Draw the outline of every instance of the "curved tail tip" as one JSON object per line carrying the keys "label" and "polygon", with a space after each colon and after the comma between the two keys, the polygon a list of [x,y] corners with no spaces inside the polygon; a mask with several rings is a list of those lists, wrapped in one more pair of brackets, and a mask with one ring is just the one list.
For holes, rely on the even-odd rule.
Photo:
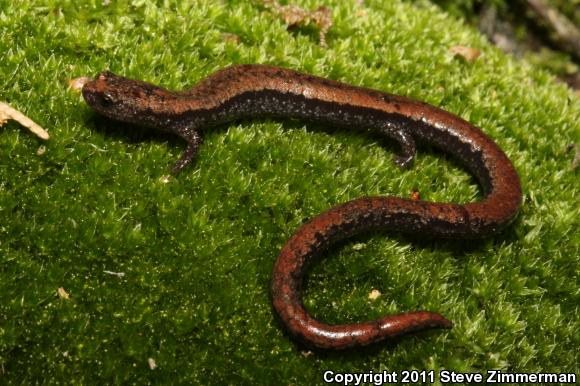
{"label": "curved tail tip", "polygon": [[443,329],[452,329],[454,325],[453,326],[453,322],[440,315],[440,319],[441,318],[439,321],[438,326],[439,327]]}
{"label": "curved tail tip", "polygon": [[420,316],[423,321],[422,325],[425,328],[432,328],[449,329],[453,329],[453,322],[449,320],[442,315],[438,313],[434,312],[426,312]]}

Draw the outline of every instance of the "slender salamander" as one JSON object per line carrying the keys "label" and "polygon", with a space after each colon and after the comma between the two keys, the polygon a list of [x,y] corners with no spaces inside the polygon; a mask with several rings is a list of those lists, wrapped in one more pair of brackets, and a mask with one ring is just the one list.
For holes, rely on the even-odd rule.
{"label": "slender salamander", "polygon": [[175,92],[105,72],[83,86],[83,96],[89,106],[102,115],[120,121],[134,123],[175,133],[187,141],[188,146],[172,170],[177,173],[193,160],[201,141],[198,130],[224,124],[240,118],[266,117],[296,118],[374,132],[392,138],[401,145],[401,153],[395,161],[401,167],[409,165],[415,154],[415,139],[424,141],[456,157],[476,177],[485,194],[484,200],[468,204],[440,203],[389,197],[362,197],[327,210],[300,227],[284,246],[274,266],[271,287],[273,306],[290,333],[309,346],[337,349],[363,345],[421,330],[436,328],[452,328],[452,323],[437,312],[419,311],[386,316],[377,320],[351,324],[330,325],[314,319],[305,309],[301,299],[302,279],[308,262],[318,253],[341,240],[362,232],[378,229],[445,238],[481,238],[498,232],[514,219],[521,204],[522,194],[518,175],[511,162],[497,144],[476,127],[457,116],[431,105],[404,97],[350,85],[281,68],[263,65],[235,65],[212,74],[187,91]]}

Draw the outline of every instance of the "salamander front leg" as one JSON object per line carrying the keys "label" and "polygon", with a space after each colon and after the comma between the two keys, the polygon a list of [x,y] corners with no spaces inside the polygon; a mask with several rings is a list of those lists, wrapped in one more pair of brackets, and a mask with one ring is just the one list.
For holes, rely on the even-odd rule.
{"label": "salamander front leg", "polygon": [[180,158],[174,165],[171,169],[171,174],[176,174],[178,173],[189,164],[191,163],[197,153],[199,146],[202,141],[201,136],[195,131],[191,131],[186,139],[188,143],[186,150],[182,154]]}

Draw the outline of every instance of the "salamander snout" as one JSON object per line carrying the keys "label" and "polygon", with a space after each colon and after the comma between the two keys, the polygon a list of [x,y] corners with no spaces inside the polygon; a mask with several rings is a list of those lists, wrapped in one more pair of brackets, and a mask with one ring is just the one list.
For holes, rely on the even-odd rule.
{"label": "salamander snout", "polygon": [[88,105],[100,114],[113,119],[132,122],[139,121],[140,112],[145,104],[142,99],[145,93],[142,90],[141,84],[123,77],[114,74],[108,71],[105,71],[99,74],[97,78],[84,84],[82,90],[83,97]]}
{"label": "salamander snout", "polygon": [[85,85],[82,92],[85,100],[91,107],[95,108],[98,112],[103,112],[102,108],[103,109],[111,108],[117,101],[115,97],[112,93],[106,91],[102,92],[97,92],[89,87]]}
{"label": "salamander snout", "polygon": [[105,110],[112,107],[118,101],[114,91],[114,74],[108,72],[103,72],[95,79],[84,84],[82,88],[82,96],[89,105],[100,113],[104,113],[107,115]]}

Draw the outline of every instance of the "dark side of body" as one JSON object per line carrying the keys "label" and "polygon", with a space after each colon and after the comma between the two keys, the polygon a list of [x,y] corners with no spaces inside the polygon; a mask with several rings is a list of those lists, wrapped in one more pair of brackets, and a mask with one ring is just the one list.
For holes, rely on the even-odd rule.
{"label": "dark side of body", "polygon": [[175,92],[105,72],[83,86],[83,97],[92,109],[109,118],[173,132],[188,141],[188,147],[172,170],[177,173],[192,161],[201,141],[198,130],[224,124],[240,118],[257,117],[297,118],[350,128],[355,127],[387,136],[397,141],[403,150],[395,162],[400,166],[408,166],[415,155],[415,139],[427,142],[457,158],[476,177],[486,196],[479,202],[464,204],[440,203],[389,197],[362,197],[327,210],[300,227],[284,246],[274,266],[271,288],[273,306],[290,333],[310,347],[338,349],[364,345],[418,331],[435,328],[452,328],[452,323],[436,312],[418,311],[386,316],[381,319],[354,324],[330,325],[315,319],[304,308],[301,298],[301,285],[306,266],[313,257],[333,244],[358,233],[379,229],[444,238],[478,238],[491,235],[501,230],[515,218],[520,207],[522,194],[518,174],[504,152],[478,128],[457,116],[433,106],[407,98],[358,87],[281,68],[263,65],[238,65],[223,69],[209,76],[187,91]]}

